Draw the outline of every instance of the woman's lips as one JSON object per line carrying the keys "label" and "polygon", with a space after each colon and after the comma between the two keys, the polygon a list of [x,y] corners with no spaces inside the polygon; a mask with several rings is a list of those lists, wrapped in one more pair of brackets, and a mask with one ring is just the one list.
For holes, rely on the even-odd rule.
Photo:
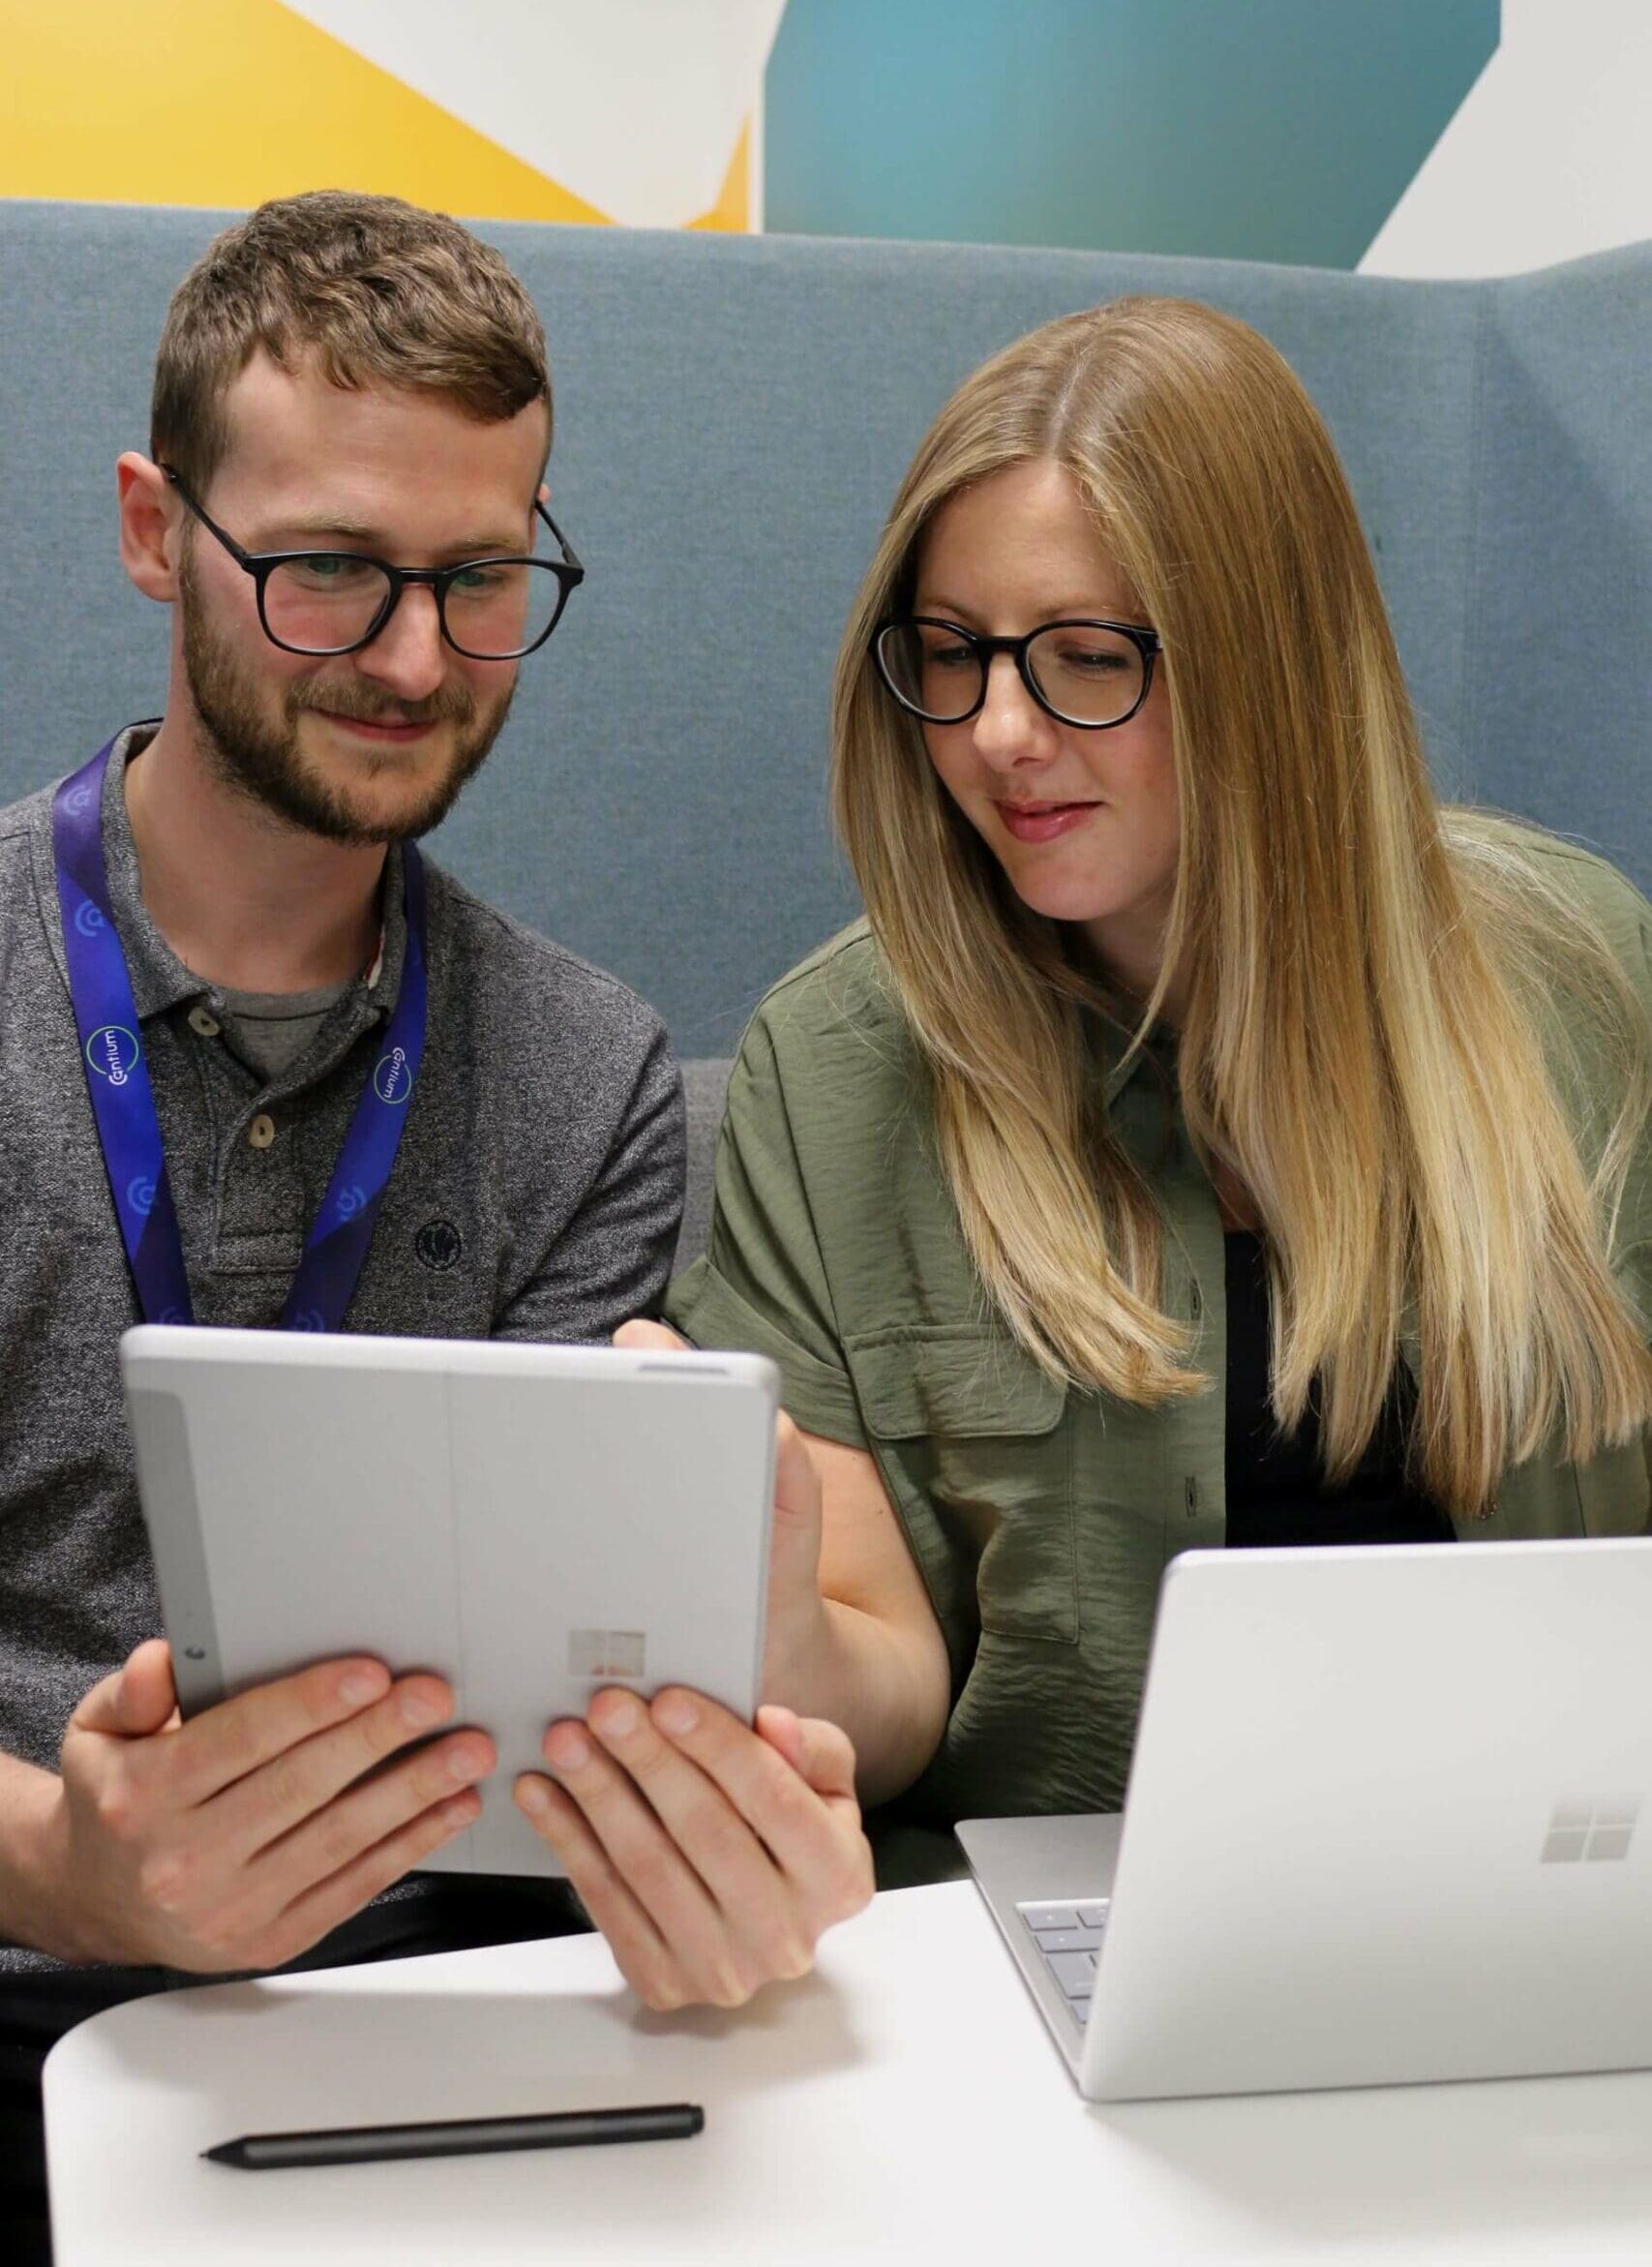
{"label": "woman's lips", "polygon": [[1013,804],[1000,801],[996,806],[999,816],[1006,831],[1018,841],[1040,843],[1057,838],[1082,824],[1098,805],[1095,802],[1044,802]]}

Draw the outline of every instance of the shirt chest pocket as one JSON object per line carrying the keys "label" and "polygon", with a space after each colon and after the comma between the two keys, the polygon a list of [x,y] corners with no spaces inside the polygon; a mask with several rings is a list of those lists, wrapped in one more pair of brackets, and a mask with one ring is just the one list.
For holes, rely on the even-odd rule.
{"label": "shirt chest pocket", "polygon": [[1066,1387],[1046,1375],[1004,1332],[964,1326],[852,1337],[845,1350],[874,1451],[928,1506],[954,1562],[972,1566],[980,1628],[1001,1636],[1077,1644],[1079,1628],[1071,1422]]}

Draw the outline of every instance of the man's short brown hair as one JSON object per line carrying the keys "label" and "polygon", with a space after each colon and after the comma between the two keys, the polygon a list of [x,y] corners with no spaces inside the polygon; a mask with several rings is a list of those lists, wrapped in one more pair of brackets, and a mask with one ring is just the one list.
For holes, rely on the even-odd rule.
{"label": "man's short brown hair", "polygon": [[214,239],[171,298],[159,348],[152,405],[151,452],[200,495],[227,446],[225,396],[247,363],[260,349],[285,370],[311,359],[330,382],[349,389],[377,385],[447,396],[481,422],[508,419],[538,398],[552,406],[543,327],[529,298],[501,257],[450,218],[388,196],[323,190],[267,202]]}

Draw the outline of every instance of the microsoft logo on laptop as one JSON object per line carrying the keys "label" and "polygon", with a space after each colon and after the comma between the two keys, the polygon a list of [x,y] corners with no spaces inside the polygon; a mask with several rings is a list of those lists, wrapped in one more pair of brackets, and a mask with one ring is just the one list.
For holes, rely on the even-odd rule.
{"label": "microsoft logo on laptop", "polygon": [[1639,1798],[1624,1797],[1593,1800],[1565,1800],[1555,1803],[1541,1854],[1542,1863],[1615,1860],[1626,1859],[1639,1812]]}

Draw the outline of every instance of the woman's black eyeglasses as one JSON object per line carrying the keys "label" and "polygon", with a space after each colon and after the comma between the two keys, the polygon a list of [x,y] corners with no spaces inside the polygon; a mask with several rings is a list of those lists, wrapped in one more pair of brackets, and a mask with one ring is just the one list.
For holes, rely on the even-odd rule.
{"label": "woman's black eyeglasses", "polygon": [[958,724],[976,714],[984,704],[991,659],[1000,652],[1011,655],[1026,689],[1038,706],[1059,721],[1084,729],[1103,729],[1125,723],[1139,710],[1151,689],[1155,660],[1163,646],[1156,632],[1139,625],[1101,620],[1064,620],[1042,624],[1019,638],[986,636],[943,619],[916,616],[886,621],[876,634],[872,651],[882,681],[900,706],[926,723]]}
{"label": "woman's black eyeglasses", "polygon": [[569,595],[586,572],[547,509],[536,499],[534,508],[561,548],[559,560],[512,556],[469,559],[442,568],[405,569],[361,553],[335,551],[248,552],[212,520],[169,467],[161,467],[187,508],[255,581],[260,621],[267,638],[284,650],[311,656],[342,655],[364,649],[383,630],[408,586],[428,586],[434,592],[442,638],[466,657],[496,661],[522,658],[543,645],[556,627]]}

